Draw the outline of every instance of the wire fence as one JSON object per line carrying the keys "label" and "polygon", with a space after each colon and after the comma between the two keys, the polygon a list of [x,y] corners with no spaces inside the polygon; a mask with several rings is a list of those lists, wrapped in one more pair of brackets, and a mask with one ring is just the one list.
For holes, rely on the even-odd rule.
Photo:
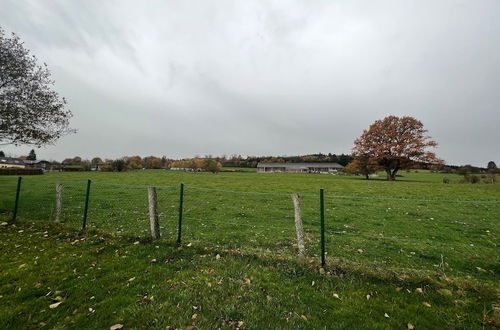
{"label": "wire fence", "polygon": [[[324,255],[328,264],[357,266],[369,269],[378,268],[399,271],[438,272],[494,279],[498,276],[499,267],[497,234],[500,220],[500,200],[467,200],[336,195],[326,191],[324,200],[325,238]],[[181,193],[179,185],[155,186],[157,197],[157,210],[162,239],[176,241],[181,232],[183,244],[226,249],[236,254],[255,253],[291,258],[297,255],[297,237],[294,219],[295,215],[290,193],[228,190],[186,185]],[[148,190],[147,185],[92,182],[88,189],[86,181],[58,181],[62,186],[62,200],[60,212],[57,208],[56,182],[42,180],[21,182],[12,179],[2,181],[0,188],[0,214],[6,218],[13,216],[18,221],[57,221],[78,229],[92,228],[112,233],[142,237],[151,236]],[[319,193],[300,193],[301,207],[306,249],[305,261],[319,265],[323,253],[321,249],[320,202]],[[180,208],[181,194],[184,203]]]}

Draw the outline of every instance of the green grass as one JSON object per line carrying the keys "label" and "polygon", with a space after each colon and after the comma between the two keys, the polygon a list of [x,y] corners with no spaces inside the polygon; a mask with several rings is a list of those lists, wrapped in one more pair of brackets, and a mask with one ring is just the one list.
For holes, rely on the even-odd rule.
{"label": "green grass", "polygon": [[[328,175],[260,174],[249,172],[211,173],[189,173],[157,170],[122,173],[55,173],[23,178],[18,225],[1,226],[2,255],[0,327],[26,327],[44,322],[49,326],[107,327],[122,322],[126,327],[181,328],[193,323],[200,328],[234,327],[242,320],[244,328],[404,328],[409,321],[418,328],[479,328],[498,323],[498,233],[500,214],[500,185],[442,184],[443,176],[457,183],[460,177],[426,172],[402,172],[398,182]],[[296,262],[293,204],[289,196],[293,192],[301,193],[308,256],[304,262]],[[326,189],[327,274],[319,274],[319,237],[318,188]],[[147,185],[157,186],[162,240],[150,244],[146,189]],[[0,212],[6,220],[13,205],[16,177],[0,177]],[[92,179],[89,219],[90,235],[75,243],[81,219],[87,177]],[[183,246],[180,250],[175,246],[179,182],[185,182]],[[53,227],[55,182],[64,182],[63,226]],[[54,294],[45,295],[49,291],[60,291],[64,301],[57,309],[48,309]],[[423,288],[423,294],[415,293],[415,288]]]}

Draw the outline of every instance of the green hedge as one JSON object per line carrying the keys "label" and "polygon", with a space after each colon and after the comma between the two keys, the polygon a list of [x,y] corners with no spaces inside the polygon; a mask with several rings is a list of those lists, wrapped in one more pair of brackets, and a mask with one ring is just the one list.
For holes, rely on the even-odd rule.
{"label": "green hedge", "polygon": [[39,175],[43,174],[43,170],[39,168],[0,168],[0,175]]}

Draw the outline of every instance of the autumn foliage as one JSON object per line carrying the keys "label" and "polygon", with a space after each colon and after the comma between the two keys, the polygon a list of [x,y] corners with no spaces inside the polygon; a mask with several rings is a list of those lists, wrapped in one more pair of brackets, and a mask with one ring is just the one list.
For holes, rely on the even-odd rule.
{"label": "autumn foliage", "polygon": [[371,174],[375,173],[381,169],[381,167],[376,160],[371,158],[365,157],[357,157],[344,168],[343,171],[350,174],[359,174],[364,176],[368,180]]}
{"label": "autumn foliage", "polygon": [[375,121],[354,143],[353,156],[357,159],[369,159],[377,162],[387,172],[387,180],[391,181],[395,180],[398,170],[409,167],[416,162],[429,162],[433,163],[438,162],[435,153],[425,150],[430,147],[436,147],[437,143],[427,136],[427,131],[421,122],[414,118],[407,116],[403,117],[389,116],[383,119]]}

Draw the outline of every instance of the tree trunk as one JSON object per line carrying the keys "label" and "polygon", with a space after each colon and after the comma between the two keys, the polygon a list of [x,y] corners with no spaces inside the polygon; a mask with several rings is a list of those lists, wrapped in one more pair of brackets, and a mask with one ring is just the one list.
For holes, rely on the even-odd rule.
{"label": "tree trunk", "polygon": [[369,174],[365,174],[366,181],[367,180],[369,180]]}
{"label": "tree trunk", "polygon": [[393,170],[391,174],[391,181],[396,181],[396,173],[398,172],[398,168],[397,168]]}
{"label": "tree trunk", "polygon": [[385,170],[387,174],[387,181],[395,181],[396,179],[396,173],[397,173],[399,169],[400,161],[398,160],[394,160],[386,162],[385,163]]}

